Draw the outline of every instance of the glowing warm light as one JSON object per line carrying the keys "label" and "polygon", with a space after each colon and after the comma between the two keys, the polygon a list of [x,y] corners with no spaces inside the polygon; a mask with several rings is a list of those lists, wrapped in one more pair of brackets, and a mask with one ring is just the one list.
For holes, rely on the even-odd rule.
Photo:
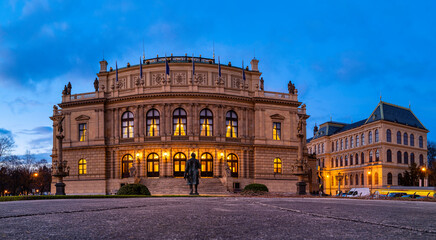
{"label": "glowing warm light", "polygon": [[368,175],[372,174],[371,173],[371,171],[368,171]]}
{"label": "glowing warm light", "polygon": [[168,153],[166,152],[163,153],[164,157],[167,157]]}
{"label": "glowing warm light", "polygon": [[219,154],[221,155],[222,158],[224,155],[224,153]]}
{"label": "glowing warm light", "polygon": [[38,177],[38,173],[34,173],[34,177]]}
{"label": "glowing warm light", "polygon": [[182,119],[180,118],[178,119],[177,120],[176,128],[174,134],[176,136],[184,136],[186,135],[185,130],[185,125],[182,123]]}
{"label": "glowing warm light", "polygon": [[423,166],[421,170],[424,172],[426,171],[426,168],[424,167]]}
{"label": "glowing warm light", "polygon": [[327,175],[327,178],[329,178],[329,175]]}

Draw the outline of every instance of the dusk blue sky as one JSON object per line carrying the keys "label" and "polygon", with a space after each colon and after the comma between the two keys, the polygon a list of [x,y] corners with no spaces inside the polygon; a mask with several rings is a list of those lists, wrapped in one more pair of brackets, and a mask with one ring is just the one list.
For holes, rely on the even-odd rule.
{"label": "dusk blue sky", "polygon": [[138,64],[144,42],[146,58],[167,54],[182,55],[186,53],[211,57],[214,43],[216,56],[220,56],[221,62],[239,64],[243,60],[248,64],[254,55],[260,60],[259,68],[265,81],[265,90],[270,91],[286,92],[288,80],[293,81],[299,91],[299,100],[305,103],[310,117],[308,121],[308,138],[312,135],[312,126],[331,120],[349,123],[368,118],[382,97],[383,101],[406,107],[410,104],[412,110],[429,131],[428,140],[436,140],[436,105],[435,75],[436,65],[436,2],[430,1],[204,1],[50,1],[39,0],[19,1],[11,0],[0,2],[0,133],[12,134],[16,142],[15,154],[23,154],[27,149],[33,153],[50,155],[52,145],[52,124],[49,118],[54,104],[60,103],[63,86],[70,81],[73,87],[72,94],[93,91],[93,82],[99,69],[99,62],[104,56],[111,66],[124,66],[127,62]]}

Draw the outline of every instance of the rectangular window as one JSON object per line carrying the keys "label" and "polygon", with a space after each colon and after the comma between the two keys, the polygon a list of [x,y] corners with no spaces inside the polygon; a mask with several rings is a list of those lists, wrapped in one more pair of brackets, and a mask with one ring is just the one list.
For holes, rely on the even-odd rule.
{"label": "rectangular window", "polygon": [[277,122],[274,122],[273,125],[273,139],[276,140],[281,140],[281,123]]}
{"label": "rectangular window", "polygon": [[87,124],[86,123],[82,123],[80,124],[79,125],[79,141],[81,141],[81,142],[86,140],[86,139]]}

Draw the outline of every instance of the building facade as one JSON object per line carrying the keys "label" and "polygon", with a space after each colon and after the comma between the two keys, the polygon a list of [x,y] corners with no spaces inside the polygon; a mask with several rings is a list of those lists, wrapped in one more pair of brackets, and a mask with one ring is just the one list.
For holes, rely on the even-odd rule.
{"label": "building facade", "polygon": [[378,189],[402,185],[402,178],[405,171],[409,170],[409,166],[413,163],[423,167],[427,165],[427,135],[428,131],[410,109],[398,106],[381,101],[371,115],[366,119],[350,124],[341,123],[329,121],[314,128],[314,137],[308,140],[308,150],[310,154],[315,154],[320,171],[318,176],[324,192],[328,194],[335,194],[337,190],[346,191],[358,187],[369,187],[373,193]]}
{"label": "building facade", "polygon": [[140,181],[183,178],[185,163],[192,153],[196,153],[201,162],[201,177],[219,179],[228,189],[241,188],[250,183],[263,183],[273,192],[295,192],[297,177],[292,174],[297,159],[304,159],[312,171],[305,178],[308,183],[316,182],[315,161],[307,161],[307,146],[297,137],[299,124],[303,126],[303,135],[306,140],[306,114],[305,105],[298,101],[297,92],[293,84],[289,83],[289,93],[281,93],[264,91],[264,83],[258,68],[258,59],[251,60],[251,69],[218,64],[212,59],[197,57],[185,57],[160,57],[144,60],[138,65],[107,70],[107,61],[101,61],[98,76],[94,82],[95,92],[71,94],[71,85],[65,87],[59,109],[55,105],[54,116],[62,115],[64,120],[60,123],[54,122],[54,140],[52,156],[54,165],[58,161],[59,151],[56,142],[56,133],[61,125],[65,136],[62,142],[62,155],[69,168],[69,176],[64,179],[67,194],[113,194],[124,184]]}

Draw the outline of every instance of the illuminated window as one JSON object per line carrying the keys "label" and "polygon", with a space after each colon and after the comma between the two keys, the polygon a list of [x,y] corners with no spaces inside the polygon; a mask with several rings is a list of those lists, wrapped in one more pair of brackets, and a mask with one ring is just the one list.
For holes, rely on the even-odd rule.
{"label": "illuminated window", "polygon": [[185,110],[181,108],[177,108],[173,113],[173,128],[174,136],[185,136],[186,134],[187,115]]}
{"label": "illuminated window", "polygon": [[397,133],[397,144],[401,144],[401,133],[399,130]]}
{"label": "illuminated window", "polygon": [[414,146],[414,135],[412,134],[410,134],[410,146]]}
{"label": "illuminated window", "polygon": [[377,148],[375,155],[376,155],[376,157],[375,161],[379,161],[380,159],[380,152]]}
{"label": "illuminated window", "polygon": [[280,158],[275,158],[274,161],[274,173],[282,173],[282,162]]}
{"label": "illuminated window", "polygon": [[393,181],[392,180],[392,173],[389,172],[387,175],[387,183],[388,185],[392,185]]}
{"label": "illuminated window", "polygon": [[404,156],[403,161],[404,164],[408,164],[409,160],[408,157],[408,153],[406,152],[404,152]]}
{"label": "illuminated window", "polygon": [[80,124],[79,125],[79,141],[85,141],[86,139],[87,124],[86,123],[82,123]]}
{"label": "illuminated window", "polygon": [[273,122],[273,139],[276,140],[281,140],[281,123],[277,122]]}
{"label": "illuminated window", "polygon": [[379,142],[379,132],[377,128],[375,131],[375,141],[376,143]]}
{"label": "illuminated window", "polygon": [[133,138],[134,124],[133,112],[128,111],[122,114],[122,138]]}
{"label": "illuminated window", "polygon": [[211,110],[207,109],[203,109],[200,113],[200,136],[212,136],[213,134],[213,114]]}
{"label": "illuminated window", "polygon": [[148,111],[146,115],[147,117],[146,122],[146,126],[147,136],[159,136],[160,126],[160,117],[159,113],[156,109],[152,109]]}
{"label": "illuminated window", "polygon": [[237,138],[238,136],[238,118],[235,112],[233,111],[228,111],[226,115],[226,137],[233,138]]}
{"label": "illuminated window", "polygon": [[391,131],[389,128],[386,132],[386,138],[387,142],[391,142],[392,141],[391,138]]}
{"label": "illuminated window", "polygon": [[78,165],[79,175],[86,174],[87,174],[87,167],[86,163],[87,164],[85,159],[80,159],[78,163]]}
{"label": "illuminated window", "polygon": [[388,162],[392,162],[392,152],[389,148],[387,151],[387,159],[386,157],[387,161]]}
{"label": "illuminated window", "polygon": [[159,155],[155,153],[152,153],[148,155],[147,160],[147,176],[150,177],[159,177]]}
{"label": "illuminated window", "polygon": [[372,138],[372,133],[373,132],[369,131],[368,142],[368,144],[371,144],[373,139]]}
{"label": "illuminated window", "polygon": [[130,169],[133,165],[133,159],[132,155],[128,154],[127,154],[123,156],[122,161],[122,176],[123,178],[127,178],[130,177]]}
{"label": "illuminated window", "polygon": [[186,155],[182,153],[179,152],[174,155],[174,176],[177,177],[183,177],[184,175],[185,168],[186,162]]}
{"label": "illuminated window", "polygon": [[362,133],[361,138],[361,145],[364,146],[365,144],[365,137],[364,133]]}
{"label": "illuminated window", "polygon": [[408,135],[409,134],[405,133],[403,135],[403,143],[404,145],[408,145]]}
{"label": "illuminated window", "polygon": [[229,168],[231,172],[231,177],[238,177],[238,157],[234,154],[229,154],[227,157],[227,161]]}
{"label": "illuminated window", "polygon": [[201,176],[204,177],[213,177],[213,158],[211,154],[209,153],[203,153],[201,156]]}
{"label": "illuminated window", "polygon": [[379,184],[378,174],[377,171],[374,175],[374,184],[377,185]]}

